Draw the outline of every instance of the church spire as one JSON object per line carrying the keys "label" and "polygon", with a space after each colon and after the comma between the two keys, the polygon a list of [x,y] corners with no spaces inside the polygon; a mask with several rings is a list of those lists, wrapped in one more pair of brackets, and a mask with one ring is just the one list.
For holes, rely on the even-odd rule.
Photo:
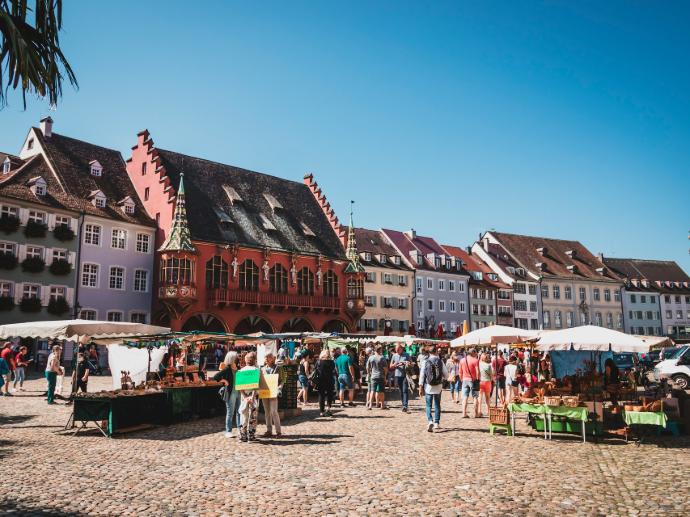
{"label": "church spire", "polygon": [[349,224],[347,243],[346,254],[349,263],[345,270],[346,273],[363,272],[364,268],[360,263],[359,254],[357,250],[354,225],[353,222],[353,209],[354,201],[351,201],[351,206]]}
{"label": "church spire", "polygon": [[194,253],[197,251],[192,242],[186,214],[184,179],[184,173],[181,173],[177,195],[172,227],[166,240],[158,251],[184,251]]}

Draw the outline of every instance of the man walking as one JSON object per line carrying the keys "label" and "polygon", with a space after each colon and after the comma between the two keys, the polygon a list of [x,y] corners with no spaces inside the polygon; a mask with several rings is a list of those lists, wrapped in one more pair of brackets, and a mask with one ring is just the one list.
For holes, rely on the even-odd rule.
{"label": "man walking", "polygon": [[[449,375],[446,366],[437,354],[436,346],[434,345],[429,348],[429,355],[425,362],[420,374],[420,386],[423,386],[426,405],[427,431],[431,432],[440,428],[441,405],[441,399],[444,379]],[[434,408],[434,413],[432,419],[432,404]]]}
{"label": "man walking", "polygon": [[[385,405],[385,381],[388,371],[388,365],[386,359],[382,356],[383,350],[382,345],[377,345],[374,353],[369,359],[367,363],[367,369],[371,386],[372,395],[372,404],[374,400],[380,409],[388,409]],[[371,409],[371,404],[368,408]]]}
{"label": "man walking", "polygon": [[335,362],[338,374],[340,408],[344,407],[345,392],[348,391],[349,401],[349,406],[354,406],[353,397],[354,399],[354,380],[355,376],[354,369],[354,364],[347,348],[343,347],[340,354]]}
{"label": "man walking", "polygon": [[390,368],[394,370],[394,377],[400,392],[403,412],[408,412],[409,388],[407,378],[406,370],[411,360],[401,344],[397,344],[395,348],[395,354],[392,355]]}
{"label": "man walking", "polygon": [[492,362],[492,366],[496,376],[496,381],[499,399],[502,406],[505,402],[505,388],[506,384],[505,369],[507,362],[504,358],[503,351],[499,351],[497,356]]}
{"label": "man walking", "polygon": [[472,348],[466,356],[460,362],[460,374],[462,381],[462,398],[463,418],[468,418],[467,409],[470,394],[474,400],[474,417],[478,419],[480,404],[478,403],[479,391],[479,362],[476,349]]}

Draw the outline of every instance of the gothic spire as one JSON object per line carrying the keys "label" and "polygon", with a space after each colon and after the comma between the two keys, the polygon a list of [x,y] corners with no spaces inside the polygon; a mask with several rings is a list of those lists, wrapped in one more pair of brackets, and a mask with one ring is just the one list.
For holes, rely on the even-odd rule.
{"label": "gothic spire", "polygon": [[347,243],[346,254],[349,263],[345,270],[346,273],[363,272],[364,268],[360,263],[359,256],[356,244],[355,231],[353,221],[353,209],[354,201],[351,201],[351,206],[349,224]]}
{"label": "gothic spire", "polygon": [[190,230],[189,230],[186,212],[184,181],[184,173],[181,173],[177,194],[172,227],[166,240],[158,251],[183,251],[196,253],[196,249],[192,243]]}

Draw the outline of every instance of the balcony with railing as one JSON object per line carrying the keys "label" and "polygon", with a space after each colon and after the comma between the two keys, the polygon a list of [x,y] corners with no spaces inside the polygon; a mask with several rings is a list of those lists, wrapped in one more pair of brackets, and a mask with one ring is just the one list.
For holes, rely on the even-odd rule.
{"label": "balcony with railing", "polygon": [[335,311],[341,309],[341,299],[337,297],[292,294],[268,292],[231,289],[211,289],[209,293],[208,301],[209,305],[218,306],[223,306],[229,304],[247,305],[266,306],[280,308],[293,308],[317,310],[324,310]]}

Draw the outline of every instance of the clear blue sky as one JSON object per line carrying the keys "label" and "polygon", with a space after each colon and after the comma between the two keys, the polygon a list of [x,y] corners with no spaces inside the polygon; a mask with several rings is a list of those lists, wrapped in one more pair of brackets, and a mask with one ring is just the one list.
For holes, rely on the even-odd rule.
{"label": "clear blue sky", "polygon": [[[349,200],[356,199],[356,225],[417,230],[442,242],[466,246],[485,229],[581,240],[593,253],[676,260],[690,273],[688,230],[690,226],[690,42],[687,31],[690,8],[688,2],[384,2],[121,2],[65,2],[63,44],[81,83],[79,91],[68,89],[54,116],[56,131],[128,152],[139,130],[148,128],[158,146],[300,181],[305,172],[313,172],[342,220],[346,220]],[[28,127],[48,112],[45,102],[33,100],[25,113],[16,94],[0,115],[0,149],[16,152]]]}

